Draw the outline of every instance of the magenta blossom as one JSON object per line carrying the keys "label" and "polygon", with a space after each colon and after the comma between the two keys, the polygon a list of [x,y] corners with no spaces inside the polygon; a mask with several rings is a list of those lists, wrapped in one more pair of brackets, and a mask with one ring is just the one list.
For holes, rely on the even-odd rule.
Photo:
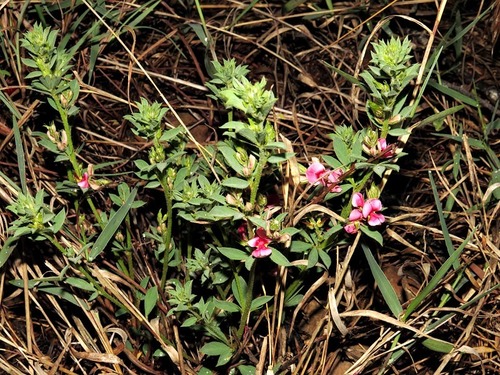
{"label": "magenta blossom", "polygon": [[306,172],[306,177],[309,183],[313,185],[323,184],[322,181],[327,171],[323,164],[319,162],[320,161],[316,158],[312,158],[313,161],[307,169]]}
{"label": "magenta blossom", "polygon": [[306,172],[306,177],[309,183],[313,185],[320,185],[327,186],[330,191],[334,193],[340,193],[342,190],[338,184],[343,173],[341,169],[330,170],[325,168],[325,166],[316,158],[312,158],[313,161],[307,169]]}
{"label": "magenta blossom", "polygon": [[382,208],[382,204],[380,200],[375,198],[370,198],[365,201],[362,194],[358,192],[353,194],[352,201],[352,206],[354,207],[349,216],[349,223],[343,228],[350,234],[356,233],[362,221],[366,220],[369,226],[375,226],[380,225],[385,222],[385,218],[383,214],[379,212]]}
{"label": "magenta blossom", "polygon": [[343,190],[342,189],[338,184],[340,182],[340,178],[343,174],[342,170],[340,169],[336,169],[328,173],[328,179],[326,184],[331,192],[335,193],[339,193]]}
{"label": "magenta blossom", "polygon": [[247,224],[245,223],[243,223],[237,228],[237,232],[240,237],[242,241],[247,241]]}
{"label": "magenta blossom", "polygon": [[395,155],[394,151],[391,146],[387,144],[387,142],[385,138],[379,138],[377,142],[377,154],[385,158],[390,158],[394,156]]}
{"label": "magenta blossom", "polygon": [[271,241],[272,240],[268,237],[264,228],[258,228],[256,231],[256,236],[248,241],[248,246],[255,248],[252,252],[252,256],[255,258],[263,258],[271,255],[272,251],[268,246]]}
{"label": "magenta blossom", "polygon": [[88,189],[90,187],[89,176],[89,175],[86,171],[81,178],[77,183],[80,188],[84,189]]}

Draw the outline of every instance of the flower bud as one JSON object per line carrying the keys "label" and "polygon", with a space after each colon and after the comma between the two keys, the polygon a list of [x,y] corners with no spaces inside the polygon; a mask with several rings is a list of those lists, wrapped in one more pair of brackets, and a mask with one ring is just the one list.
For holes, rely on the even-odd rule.
{"label": "flower bud", "polygon": [[254,205],[249,202],[247,202],[244,207],[245,212],[252,212],[254,208]]}
{"label": "flower bud", "polygon": [[226,198],[226,203],[230,205],[231,206],[239,206],[242,202],[241,203],[241,198],[239,199],[235,197],[235,196],[231,194],[227,194],[225,200]]}
{"label": "flower bud", "polygon": [[60,94],[59,99],[63,108],[66,109],[67,109],[71,106],[71,102],[73,98],[73,92],[70,90],[65,90],[64,92]]}
{"label": "flower bud", "polygon": [[368,188],[367,195],[368,199],[374,199],[379,198],[381,192],[378,186],[372,183],[372,184],[369,189]]}

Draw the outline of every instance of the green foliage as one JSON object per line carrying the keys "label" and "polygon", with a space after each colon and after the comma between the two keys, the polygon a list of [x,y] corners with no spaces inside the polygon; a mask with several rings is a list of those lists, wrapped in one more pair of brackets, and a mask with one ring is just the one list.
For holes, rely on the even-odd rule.
{"label": "green foliage", "polygon": [[148,102],[145,98],[141,98],[140,102],[135,103],[139,112],[124,116],[125,119],[131,122],[134,126],[132,129],[133,133],[147,139],[153,139],[157,133],[162,130],[161,121],[169,109],[162,107],[161,103],[157,102],[150,104]]}
{"label": "green foliage", "polygon": [[16,215],[17,219],[12,222],[9,227],[9,231],[15,239],[24,236],[28,236],[34,240],[44,240],[48,236],[52,236],[60,230],[66,217],[65,209],[62,209],[56,216],[44,201],[46,194],[44,190],[39,190],[34,197],[30,194],[24,194],[19,191],[17,200],[11,204],[7,206],[7,209]]}
{"label": "green foliage", "polygon": [[378,43],[372,43],[373,48],[372,57],[368,70],[363,71],[360,76],[365,82],[369,89],[372,99],[367,102],[367,108],[371,119],[378,125],[383,127],[382,137],[386,136],[389,125],[393,126],[401,123],[407,117],[402,115],[405,111],[403,108],[406,98],[403,92],[407,85],[418,75],[419,65],[417,64],[408,65],[411,55],[411,43],[407,37],[402,41],[398,38],[392,37],[389,42],[381,41]]}

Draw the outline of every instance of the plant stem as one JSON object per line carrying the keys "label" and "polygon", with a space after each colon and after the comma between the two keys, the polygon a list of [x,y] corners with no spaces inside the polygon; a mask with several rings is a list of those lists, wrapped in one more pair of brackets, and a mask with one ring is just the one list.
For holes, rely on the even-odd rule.
{"label": "plant stem", "polygon": [[257,261],[254,261],[251,267],[250,272],[249,278],[247,286],[245,304],[243,307],[239,328],[237,332],[237,336],[239,340],[241,340],[245,329],[246,323],[248,319],[250,312],[251,304],[253,297],[253,293],[255,278],[255,274]]}
{"label": "plant stem", "polygon": [[74,146],[72,141],[72,137],[71,128],[68,119],[67,111],[61,106],[60,100],[56,93],[52,90],[51,95],[53,100],[56,105],[58,111],[63,125],[64,131],[66,132],[67,140],[67,153],[72,166],[76,173],[79,178],[83,177],[82,176],[82,172],[76,158],[76,154],[74,150]]}
{"label": "plant stem", "polygon": [[167,275],[168,265],[170,254],[173,218],[173,198],[172,189],[167,180],[167,173],[162,171],[159,180],[164,192],[167,208],[167,226],[166,230],[162,232],[163,242],[164,242],[165,250],[163,260],[163,264],[161,282],[161,290],[163,291],[165,287]]}
{"label": "plant stem", "polygon": [[127,247],[126,254],[128,266],[128,276],[132,278],[133,279],[134,270],[133,263],[132,241],[130,229],[130,217],[128,214],[125,220],[126,224],[126,245]]}
{"label": "plant stem", "polygon": [[250,204],[253,206],[255,203],[257,195],[259,188],[260,182],[265,165],[266,166],[268,158],[268,153],[262,147],[259,154],[259,161],[256,168],[251,186]]}

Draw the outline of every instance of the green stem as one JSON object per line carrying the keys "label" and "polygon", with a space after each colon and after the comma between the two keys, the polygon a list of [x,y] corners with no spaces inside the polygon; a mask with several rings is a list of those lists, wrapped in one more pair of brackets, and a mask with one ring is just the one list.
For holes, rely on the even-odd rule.
{"label": "green stem", "polygon": [[67,152],[70,162],[78,177],[82,177],[82,172],[79,165],[77,161],[76,154],[74,150],[74,145],[73,145],[71,129],[68,119],[67,111],[63,108],[60,102],[59,98],[55,92],[51,92],[51,96],[56,106],[60,116],[63,126],[65,132],[67,137]]}
{"label": "green stem", "polygon": [[101,217],[94,204],[90,196],[87,196],[86,200],[97,222],[101,228],[102,229],[104,229],[105,226],[102,221]]}
{"label": "green stem", "polygon": [[390,129],[389,124],[389,120],[387,119],[385,119],[382,126],[382,130],[381,133],[380,138],[387,138],[388,133]]}
{"label": "green stem", "polygon": [[259,154],[259,161],[256,168],[251,186],[250,204],[253,206],[255,203],[263,171],[267,163],[268,155],[267,151],[262,148]]}
{"label": "green stem", "polygon": [[126,224],[126,245],[127,247],[126,254],[128,266],[128,276],[132,278],[133,278],[134,271],[133,262],[132,241],[130,230],[130,217],[128,214],[125,220]]}
{"label": "green stem", "polygon": [[160,183],[163,189],[165,197],[167,208],[167,226],[166,230],[162,232],[162,235],[165,248],[163,263],[161,282],[161,290],[164,290],[166,282],[171,243],[172,232],[173,216],[173,198],[172,189],[169,185],[166,172],[163,172],[159,177]]}
{"label": "green stem", "polygon": [[[255,280],[255,274],[257,261],[255,260],[251,266],[249,278],[247,286],[245,304],[243,307],[239,328],[237,332],[237,336],[240,341],[243,336],[246,324],[250,313],[251,303],[253,299],[253,292]],[[237,281],[237,276],[236,279]]]}

